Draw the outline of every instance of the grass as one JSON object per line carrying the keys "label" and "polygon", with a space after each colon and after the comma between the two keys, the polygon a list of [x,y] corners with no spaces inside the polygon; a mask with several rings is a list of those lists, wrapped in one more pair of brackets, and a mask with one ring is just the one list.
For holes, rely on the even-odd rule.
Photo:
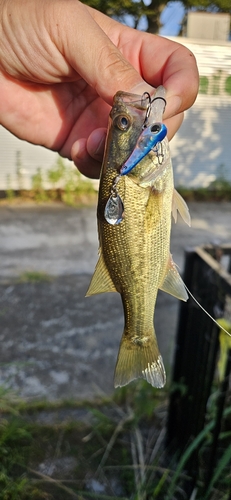
{"label": "grass", "polygon": [[190,202],[194,201],[201,202],[212,202],[231,201],[231,184],[221,189],[215,188],[196,188],[194,189],[181,186],[177,188],[178,193],[179,192],[186,202]]}
{"label": "grass", "polygon": [[36,271],[24,271],[19,277],[18,281],[21,283],[35,283],[48,282],[52,281],[53,277],[48,274],[44,272]]}
{"label": "grass", "polygon": [[210,183],[208,187],[204,188],[205,187],[193,188],[189,188],[182,186],[177,187],[177,189],[182,196],[186,201],[231,201],[231,182],[227,179],[228,175],[228,172],[225,166],[222,164],[218,166],[216,179]]}
{"label": "grass", "polygon": [[[91,403],[85,402],[80,404],[73,401],[56,403],[27,403],[19,400],[9,392],[2,390],[0,394],[1,415],[0,420],[0,500],[67,500],[72,499],[85,500],[89,499],[106,500],[150,500],[154,499],[169,500],[187,498],[184,493],[185,484],[190,481],[190,474],[187,470],[187,463],[192,453],[197,452],[200,465],[200,472],[193,498],[199,500],[229,500],[231,447],[229,442],[230,432],[223,432],[220,437],[218,462],[205,496],[203,492],[203,456],[209,449],[210,437],[214,422],[211,418],[202,432],[193,441],[181,457],[173,456],[165,446],[165,427],[167,412],[167,396],[165,392],[153,389],[141,380],[115,393],[114,398]],[[227,407],[225,416],[226,426],[230,421],[231,409]],[[69,418],[73,409],[76,417]]]}
{"label": "grass", "polygon": [[[7,202],[13,204],[32,201],[38,203],[61,202],[70,206],[77,206],[88,205],[96,202],[97,198],[97,193],[92,182],[88,179],[81,175],[79,171],[75,168],[67,167],[61,157],[58,157],[55,165],[45,173],[41,168],[38,168],[36,173],[31,177],[31,189],[23,190],[23,181],[21,173],[22,165],[17,166],[18,190],[12,190],[11,176],[7,175],[7,188],[3,195]],[[49,183],[49,189],[47,189],[47,183]]]}
{"label": "grass", "polygon": [[[23,203],[32,201],[38,203],[61,202],[70,206],[80,206],[96,204],[97,200],[97,192],[92,182],[80,174],[78,170],[74,168],[67,167],[61,157],[58,157],[55,165],[49,169],[46,174],[39,167],[36,173],[32,176],[31,181],[32,188],[28,190],[23,189],[22,180],[20,174],[22,167],[21,163],[17,168],[18,184],[18,190],[12,190],[11,176],[7,175],[7,190],[2,194],[4,198],[1,203],[7,202],[12,204]],[[216,179],[207,187],[189,188],[182,186],[177,186],[177,189],[186,201],[231,201],[231,183],[228,179],[228,169],[222,164],[217,167]],[[49,189],[44,187],[49,183]]]}

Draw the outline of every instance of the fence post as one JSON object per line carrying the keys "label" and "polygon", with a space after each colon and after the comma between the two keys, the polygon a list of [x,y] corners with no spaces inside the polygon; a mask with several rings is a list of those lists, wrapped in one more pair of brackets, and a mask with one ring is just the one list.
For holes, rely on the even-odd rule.
{"label": "fence post", "polygon": [[[167,435],[166,439],[169,451],[180,457],[189,445],[204,428],[208,400],[212,390],[219,347],[219,329],[190,296],[188,301],[180,304],[173,373],[168,415],[167,430]],[[190,291],[201,305],[212,317],[223,317],[230,318],[231,282],[231,244],[218,246],[210,245],[185,250],[185,259],[184,282]],[[217,409],[209,460],[207,466],[207,472],[204,484],[206,488],[212,476],[217,456],[217,447],[228,384],[228,377],[231,367],[231,358],[229,354],[226,372],[226,380],[221,384],[218,392],[219,396],[216,403]],[[185,492],[190,497],[193,490],[199,469],[197,449],[188,460],[186,465],[191,481],[186,481]],[[229,255],[227,272],[221,264],[222,255]]]}
{"label": "fence post", "polygon": [[[188,302],[180,304],[173,374],[172,387],[170,398],[167,428],[167,444],[172,446],[172,450],[182,453],[204,427],[207,402],[211,392],[211,387],[214,375],[219,344],[218,335],[219,329],[190,297]],[[224,310],[225,296],[225,291],[222,289],[218,273],[202,259],[198,249],[186,249],[185,254],[185,261],[184,282],[202,306],[214,317],[215,309]],[[198,464],[198,458],[195,452],[188,463],[191,477],[196,477]]]}

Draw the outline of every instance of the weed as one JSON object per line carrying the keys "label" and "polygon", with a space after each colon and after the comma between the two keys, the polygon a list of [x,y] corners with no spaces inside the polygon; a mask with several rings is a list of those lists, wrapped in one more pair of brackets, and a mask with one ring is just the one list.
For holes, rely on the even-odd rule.
{"label": "weed", "polygon": [[52,277],[46,273],[45,272],[35,271],[24,271],[20,276],[18,281],[20,282],[27,283],[35,283],[52,281]]}
{"label": "weed", "polygon": [[15,195],[15,193],[13,189],[12,190],[11,182],[11,178],[10,174],[7,174],[7,183],[6,196],[8,201],[12,201],[14,199]]}
{"label": "weed", "polygon": [[66,204],[72,206],[77,206],[79,199],[82,195],[90,195],[96,192],[95,191],[92,182],[88,179],[83,177],[78,170],[74,166],[73,168],[65,166],[65,164],[62,158],[58,157],[56,164],[47,172],[48,180],[53,186],[53,190],[50,192],[49,190],[49,196],[53,199],[57,199],[61,193],[61,200]]}
{"label": "weed", "polygon": [[[0,395],[0,407],[1,411],[0,422],[0,454],[1,458],[0,467],[0,500],[19,500],[29,498],[24,496],[28,485],[28,481],[24,474],[20,471],[20,467],[24,464],[25,458],[25,452],[28,447],[31,437],[19,417],[14,396],[7,391],[1,388]],[[8,414],[8,418],[3,418],[4,413]]]}
{"label": "weed", "polygon": [[41,168],[37,168],[37,173],[32,176],[32,188],[34,192],[34,197],[35,201],[40,202],[48,201],[47,200],[48,198],[45,190],[43,184],[43,178]]}
{"label": "weed", "polygon": [[5,315],[8,310],[7,308],[4,308],[0,309],[0,317]]}
{"label": "weed", "polygon": [[217,167],[217,172],[216,179],[210,183],[208,187],[188,188],[182,186],[178,186],[177,189],[186,201],[231,201],[231,183],[228,179],[228,170],[223,163]]}
{"label": "weed", "polygon": [[48,197],[52,200],[58,200],[59,198],[59,188],[62,187],[63,182],[66,174],[66,168],[63,159],[60,157],[58,157],[56,163],[52,168],[48,170],[47,175],[48,180],[50,184],[51,184],[53,189],[48,192],[47,191]]}
{"label": "weed", "polygon": [[59,158],[58,156],[56,164],[49,170],[48,169],[47,175],[49,182],[52,184],[54,189],[58,187],[58,183],[63,180],[64,176],[65,178],[66,168],[63,160],[60,156]]}
{"label": "weed", "polygon": [[[39,423],[40,411],[59,413],[62,409],[79,407],[75,402],[63,403],[32,403],[19,402],[11,406],[9,394],[3,390],[0,396],[2,411],[2,419],[0,423],[0,453],[1,457],[0,474],[0,500],[67,500],[71,499],[84,500],[90,499],[105,500],[171,500],[185,498],[184,486],[191,481],[190,472],[186,473],[188,460],[196,451],[200,464],[206,449],[209,450],[214,420],[210,420],[203,430],[192,442],[180,457],[172,456],[165,444],[166,393],[154,390],[142,381],[124,391],[118,391],[113,399],[92,404],[83,403],[86,414],[84,421],[70,420],[68,416],[48,425]],[[203,493],[203,476],[199,477],[197,486],[190,500],[228,500],[231,446],[226,444],[230,438],[230,431],[224,431],[220,437],[220,454],[214,474],[205,493]],[[225,413],[225,419],[230,417],[231,411],[228,407]],[[151,399],[151,408],[147,402]],[[148,415],[144,410],[148,406]]]}
{"label": "weed", "polygon": [[68,205],[75,206],[78,202],[79,197],[83,195],[89,196],[95,193],[94,187],[90,180],[83,178],[77,169],[72,170],[70,168],[66,173],[64,189],[62,193],[62,201]]}
{"label": "weed", "polygon": [[[48,170],[45,178],[45,175],[41,168],[38,168],[36,173],[31,178],[32,189],[24,190],[23,183],[23,177],[24,169],[22,168],[22,164],[20,154],[17,154],[16,163],[16,174],[18,186],[18,190],[14,191],[11,187],[11,180],[9,174],[7,177],[7,188],[5,192],[5,195],[8,201],[15,201],[15,199],[24,201],[31,200],[38,202],[61,201],[68,205],[72,206],[87,205],[93,201],[96,202],[96,190],[91,180],[84,177],[75,167],[67,166],[62,158],[58,156],[56,163]],[[48,182],[52,187],[52,189],[45,188]]]}

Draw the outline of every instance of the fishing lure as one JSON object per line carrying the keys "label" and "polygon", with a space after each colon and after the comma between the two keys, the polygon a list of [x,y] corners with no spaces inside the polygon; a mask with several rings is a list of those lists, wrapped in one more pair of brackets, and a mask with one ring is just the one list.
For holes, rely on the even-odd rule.
{"label": "fishing lure", "polygon": [[153,149],[155,153],[155,146],[164,139],[167,133],[167,127],[162,123],[155,123],[144,128],[140,135],[138,139],[135,147],[133,151],[123,166],[121,167],[120,172],[121,175],[126,175]]}
{"label": "fishing lure", "polygon": [[157,153],[159,150],[154,148],[165,138],[167,134],[167,130],[166,126],[162,123],[156,122],[148,124],[151,113],[152,105],[157,99],[161,99],[166,104],[166,100],[161,96],[153,98],[152,101],[149,92],[145,92],[142,97],[143,102],[146,94],[149,101],[144,122],[141,133],[137,140],[135,147],[131,154],[126,161],[122,166],[120,170],[120,175],[127,175],[148,153],[152,150]]}

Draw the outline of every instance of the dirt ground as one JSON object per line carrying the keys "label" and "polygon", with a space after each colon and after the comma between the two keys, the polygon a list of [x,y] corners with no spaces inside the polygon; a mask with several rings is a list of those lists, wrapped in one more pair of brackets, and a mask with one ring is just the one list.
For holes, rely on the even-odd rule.
{"label": "dirt ground", "polygon": [[[85,298],[86,291],[97,260],[98,242],[97,236],[95,207],[76,209],[57,204],[48,205],[0,206],[0,338],[1,342],[0,359],[0,383],[12,388],[23,398],[52,400],[72,398],[82,399],[94,397],[99,394],[110,395],[113,390],[113,374],[120,340],[123,328],[123,313],[119,294],[112,293]],[[231,242],[231,203],[189,203],[192,220],[192,228],[187,227],[181,220],[172,228],[171,250],[175,261],[182,271],[184,267],[184,248],[212,242]],[[178,300],[160,291],[155,312],[155,326],[162,355],[166,366],[168,379],[170,379],[176,329],[178,308]],[[37,272],[37,281],[33,281],[34,275],[24,275],[29,272]]]}

